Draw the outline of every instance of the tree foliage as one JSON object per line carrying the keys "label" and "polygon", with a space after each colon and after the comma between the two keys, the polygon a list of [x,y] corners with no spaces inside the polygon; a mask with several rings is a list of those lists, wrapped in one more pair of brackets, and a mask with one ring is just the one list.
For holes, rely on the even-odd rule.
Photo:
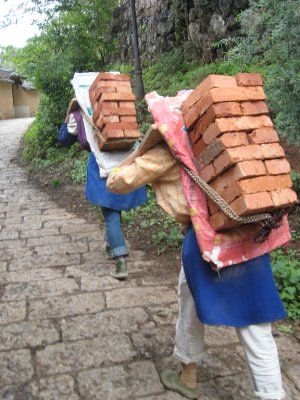
{"label": "tree foliage", "polygon": [[278,131],[292,143],[300,143],[300,38],[300,4],[298,0],[251,0],[249,8],[240,14],[243,37],[240,43],[229,54],[230,59],[234,59],[249,64],[259,64],[265,71],[265,84],[271,108],[275,115],[275,120]]}
{"label": "tree foliage", "polygon": [[36,11],[45,13],[45,19],[40,24],[41,34],[28,40],[27,45],[18,51],[14,60],[18,67],[19,72],[28,78],[42,94],[42,98],[36,120],[36,126],[35,130],[38,137],[38,145],[48,146],[55,140],[59,124],[63,121],[65,112],[72,93],[70,82],[74,72],[97,70],[103,68],[105,56],[114,49],[109,36],[112,13],[117,3],[117,0],[64,0],[60,1],[50,0],[33,0],[31,8],[26,11]]}

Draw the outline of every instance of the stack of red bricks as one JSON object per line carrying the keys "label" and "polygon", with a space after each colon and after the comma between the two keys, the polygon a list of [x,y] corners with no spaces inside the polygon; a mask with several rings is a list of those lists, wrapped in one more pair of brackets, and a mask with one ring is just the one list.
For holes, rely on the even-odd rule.
{"label": "stack of red bricks", "polygon": [[[235,77],[216,75],[212,75],[205,79],[189,96],[183,104],[182,108],[185,124],[188,131],[197,168],[201,177],[223,197],[240,216],[252,215],[290,206],[297,201],[297,196],[291,188],[290,167],[269,115],[269,110],[265,102],[266,97],[263,88],[263,83],[260,74],[238,73]],[[214,202],[208,199],[208,205],[211,225],[217,230],[233,228],[237,224],[224,214]]]}
{"label": "stack of red bricks", "polygon": [[102,72],[97,77],[89,89],[90,100],[93,108],[93,120],[99,130],[98,140],[100,149],[104,151],[119,150],[129,149],[141,135],[139,131],[136,118],[135,97],[132,91],[129,75],[116,73]]}

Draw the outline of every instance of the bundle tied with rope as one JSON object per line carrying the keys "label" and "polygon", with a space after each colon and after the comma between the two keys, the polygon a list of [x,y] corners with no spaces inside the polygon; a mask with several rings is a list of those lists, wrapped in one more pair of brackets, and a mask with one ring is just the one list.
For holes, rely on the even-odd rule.
{"label": "bundle tied with rope", "polygon": [[182,104],[182,112],[198,174],[181,164],[187,174],[207,195],[211,226],[218,232],[245,224],[260,223],[262,227],[254,238],[258,242],[265,241],[272,229],[278,228],[284,215],[290,211],[292,206],[297,206],[297,195],[292,189],[292,183],[290,175],[291,169],[269,115],[269,110],[265,102],[266,97],[264,92],[262,79],[259,74],[248,74],[240,73],[235,76],[211,75],[204,80],[187,98]]}

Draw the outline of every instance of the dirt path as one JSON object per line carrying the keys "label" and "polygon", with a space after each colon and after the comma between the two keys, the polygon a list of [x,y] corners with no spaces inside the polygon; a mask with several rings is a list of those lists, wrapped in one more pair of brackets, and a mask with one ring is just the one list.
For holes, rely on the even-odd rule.
{"label": "dirt path", "polygon": [[[171,358],[177,308],[176,283],[178,271],[177,267],[167,275],[163,272],[163,265],[158,265],[141,252],[131,252],[129,267],[131,274],[127,282],[119,282],[111,278],[109,274],[114,264],[104,259],[100,251],[103,233],[98,224],[89,222],[59,207],[45,194],[28,182],[24,171],[14,163],[20,139],[30,123],[29,119],[0,121],[0,398],[4,399],[111,400],[126,399],[179,400],[183,397],[165,391],[160,382],[158,373],[160,368],[178,366]],[[207,400],[253,399],[252,389],[244,364],[243,354],[233,330],[222,328],[207,328],[206,347],[199,371],[199,378]],[[288,399],[298,399],[300,394],[299,380],[299,347],[295,340],[277,332],[277,341],[281,357]]]}

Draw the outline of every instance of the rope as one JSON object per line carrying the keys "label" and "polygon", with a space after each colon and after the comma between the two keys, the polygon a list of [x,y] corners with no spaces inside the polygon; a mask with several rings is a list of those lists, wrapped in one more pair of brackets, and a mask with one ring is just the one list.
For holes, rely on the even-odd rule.
{"label": "rope", "polygon": [[267,213],[253,215],[246,217],[240,217],[224,199],[209,185],[197,174],[195,174],[192,170],[187,167],[180,161],[182,166],[185,171],[190,177],[207,195],[224,213],[226,215],[233,220],[241,224],[245,224],[254,223],[265,221],[272,221],[273,217],[271,214]]}

